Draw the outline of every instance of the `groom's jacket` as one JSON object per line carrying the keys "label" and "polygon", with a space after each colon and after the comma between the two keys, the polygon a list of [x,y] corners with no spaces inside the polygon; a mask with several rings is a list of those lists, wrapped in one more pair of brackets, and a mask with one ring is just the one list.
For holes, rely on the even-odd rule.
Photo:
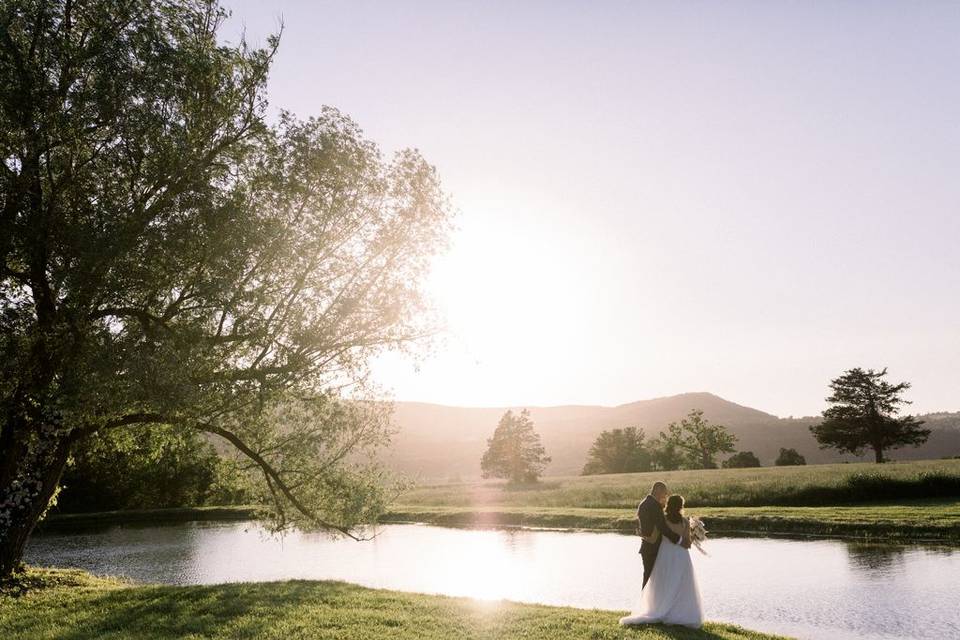
{"label": "groom's jacket", "polygon": [[661,505],[652,495],[648,495],[638,506],[637,515],[639,520],[640,532],[645,542],[650,541],[651,544],[659,544],[661,534],[675,544],[679,544],[680,536],[667,525]]}

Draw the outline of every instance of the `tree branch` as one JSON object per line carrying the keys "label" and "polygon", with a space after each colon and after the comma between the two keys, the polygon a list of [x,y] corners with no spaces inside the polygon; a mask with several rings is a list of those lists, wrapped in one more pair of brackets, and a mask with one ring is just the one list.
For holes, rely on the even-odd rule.
{"label": "tree branch", "polygon": [[325,522],[299,501],[272,465],[234,433],[218,426],[200,422],[187,425],[198,430],[217,435],[225,439],[258,465],[265,476],[272,492],[275,487],[302,515],[321,527],[339,532],[356,541],[367,540],[355,534],[345,527]]}

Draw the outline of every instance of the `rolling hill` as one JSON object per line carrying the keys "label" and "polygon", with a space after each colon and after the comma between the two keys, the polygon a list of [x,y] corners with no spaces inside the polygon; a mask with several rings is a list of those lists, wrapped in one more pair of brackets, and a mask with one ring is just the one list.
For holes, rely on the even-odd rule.
{"label": "rolling hill", "polygon": [[[782,418],[726,400],[710,393],[699,392],[639,401],[613,407],[576,405],[548,407],[528,407],[551,461],[546,475],[572,475],[580,473],[590,447],[597,434],[606,429],[629,426],[641,426],[651,438],[671,422],[678,420],[694,409],[702,409],[709,421],[726,425],[738,438],[738,450],[752,450],[765,465],[771,465],[781,447],[795,448],[807,458],[808,464],[859,460],[819,449],[808,428],[820,418]],[[456,407],[414,402],[396,402],[393,421],[398,430],[384,461],[396,470],[425,480],[472,479],[479,476],[479,462],[489,437],[507,407],[489,408]],[[960,455],[960,413],[937,413],[922,417],[933,430],[930,441],[921,447],[896,450],[892,454],[893,459],[921,459]]]}

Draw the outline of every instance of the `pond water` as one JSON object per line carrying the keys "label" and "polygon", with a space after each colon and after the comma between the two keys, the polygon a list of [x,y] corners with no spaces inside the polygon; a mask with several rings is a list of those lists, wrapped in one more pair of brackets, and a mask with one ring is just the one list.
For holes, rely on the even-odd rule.
{"label": "pond water", "polygon": [[[362,542],[294,532],[280,538],[268,535],[255,521],[147,526],[115,526],[96,530],[38,535],[29,544],[26,560],[29,564],[81,568],[100,574],[123,575],[139,581],[182,585],[289,579],[338,579],[367,586],[428,593],[617,610],[630,610],[639,592],[641,569],[637,538],[613,533],[456,529],[416,525],[384,525],[374,540]],[[878,545],[831,540],[795,540],[760,538],[714,538],[708,542],[709,557],[692,551],[708,619],[801,638],[822,639],[960,638],[960,548]]]}

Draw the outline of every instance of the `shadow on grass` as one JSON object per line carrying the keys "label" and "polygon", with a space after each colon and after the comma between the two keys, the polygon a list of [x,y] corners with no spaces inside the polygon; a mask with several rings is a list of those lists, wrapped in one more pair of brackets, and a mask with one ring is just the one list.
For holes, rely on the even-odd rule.
{"label": "shadow on grass", "polygon": [[431,596],[374,590],[337,582],[290,581],[181,587],[150,586],[130,588],[55,588],[46,591],[7,618],[6,628],[0,614],[0,629],[8,636],[64,640],[203,639],[394,640],[417,639],[536,640],[754,640],[763,636],[730,625],[708,624],[703,630],[657,625],[624,629],[617,624],[620,613]]}
{"label": "shadow on grass", "polygon": [[351,588],[346,584],[326,583],[320,588],[313,582],[285,582],[181,587],[145,587],[108,591],[92,598],[85,609],[90,613],[82,618],[74,616],[75,627],[62,631],[57,637],[66,640],[88,640],[92,638],[108,638],[112,635],[140,638],[178,638],[186,636],[254,638],[270,636],[275,633],[277,619],[296,617],[295,610],[309,603],[314,606],[345,599]]}

